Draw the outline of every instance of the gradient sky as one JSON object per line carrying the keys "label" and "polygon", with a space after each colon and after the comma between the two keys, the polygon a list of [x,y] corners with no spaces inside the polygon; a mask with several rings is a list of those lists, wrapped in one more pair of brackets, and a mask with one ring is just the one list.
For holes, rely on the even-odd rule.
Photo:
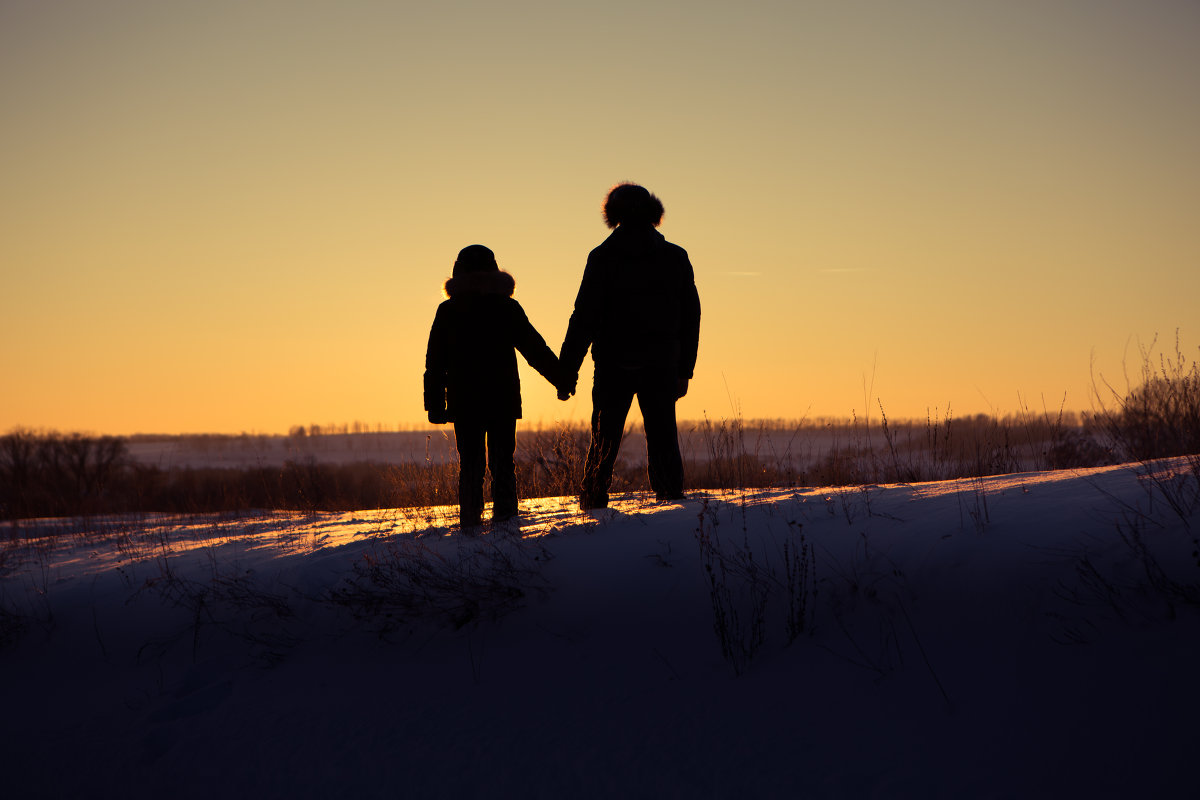
{"label": "gradient sky", "polygon": [[[681,418],[878,416],[878,400],[891,418],[1059,408],[1090,409],[1093,371],[1124,387],[1122,360],[1155,337],[1195,358],[1200,326],[1200,1],[1070,0],[851,2],[390,2],[359,0],[0,0],[0,375],[0,433],[16,425],[99,432],[279,432],[308,423],[422,424],[421,375],[429,326],[457,249],[483,242],[517,279],[516,297],[555,351],[561,343],[587,252],[606,236],[599,209],[607,188],[625,179],[643,183],[665,201],[664,235],[690,251],[704,310],[694,390],[678,406]],[[576,398],[563,405],[536,373],[522,365],[527,422],[584,421],[589,413],[590,359]]]}

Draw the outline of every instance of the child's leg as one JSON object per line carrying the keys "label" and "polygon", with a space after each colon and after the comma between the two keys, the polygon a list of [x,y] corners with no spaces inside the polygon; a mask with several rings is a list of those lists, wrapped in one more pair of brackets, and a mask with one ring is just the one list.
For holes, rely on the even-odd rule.
{"label": "child's leg", "polygon": [[492,479],[493,520],[503,520],[516,516],[519,512],[519,507],[515,476],[515,439],[516,419],[490,422],[487,429],[487,457]]}
{"label": "child's leg", "polygon": [[475,525],[480,522],[483,506],[483,482],[485,466],[485,429],[481,422],[465,420],[459,420],[454,423],[456,443],[460,458],[459,490],[460,522],[463,526]]}

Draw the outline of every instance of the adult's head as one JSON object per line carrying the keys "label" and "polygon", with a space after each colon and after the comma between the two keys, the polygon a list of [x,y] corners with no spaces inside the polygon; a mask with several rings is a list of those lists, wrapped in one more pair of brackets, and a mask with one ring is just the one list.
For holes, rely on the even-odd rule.
{"label": "adult's head", "polygon": [[603,209],[605,222],[611,229],[623,224],[644,224],[656,227],[660,224],[664,211],[662,202],[642,186],[630,183],[622,183],[612,188],[606,197]]}
{"label": "adult's head", "polygon": [[460,251],[453,267],[453,277],[458,278],[472,273],[491,272],[497,272],[499,268],[493,252],[484,245],[475,244],[464,248]]}

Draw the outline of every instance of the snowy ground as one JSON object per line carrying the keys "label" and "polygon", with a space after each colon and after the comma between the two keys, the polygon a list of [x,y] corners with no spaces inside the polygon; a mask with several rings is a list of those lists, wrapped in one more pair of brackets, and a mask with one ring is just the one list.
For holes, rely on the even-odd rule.
{"label": "snowy ground", "polygon": [[466,538],[451,527],[453,509],[211,518],[143,518],[27,524],[25,532],[56,531],[33,548],[8,545],[0,565],[0,710],[0,777],[5,797],[796,797],[1193,797],[1200,716],[1196,477],[1194,465],[1180,477],[1125,467],[912,485],[697,495],[681,504],[656,505],[639,496],[621,497],[610,511],[583,514],[567,499],[527,502],[521,527]]}

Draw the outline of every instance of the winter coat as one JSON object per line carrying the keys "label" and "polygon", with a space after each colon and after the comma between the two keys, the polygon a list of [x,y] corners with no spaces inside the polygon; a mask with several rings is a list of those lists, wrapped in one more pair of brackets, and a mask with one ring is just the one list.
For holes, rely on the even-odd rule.
{"label": "winter coat", "polygon": [[447,422],[462,419],[519,419],[522,413],[519,375],[515,352],[519,351],[535,369],[553,383],[558,379],[558,360],[529,321],[520,304],[512,297],[516,282],[506,271],[471,273],[447,280],[444,287],[447,299],[438,306],[429,337],[424,378],[424,404],[427,412],[446,412]]}
{"label": "winter coat", "polygon": [[692,267],[685,249],[666,241],[651,225],[620,224],[605,241],[590,252],[560,356],[565,375],[576,376],[590,345],[596,366],[634,369],[658,369],[680,378],[691,379],[697,356],[700,318],[700,305]]}

